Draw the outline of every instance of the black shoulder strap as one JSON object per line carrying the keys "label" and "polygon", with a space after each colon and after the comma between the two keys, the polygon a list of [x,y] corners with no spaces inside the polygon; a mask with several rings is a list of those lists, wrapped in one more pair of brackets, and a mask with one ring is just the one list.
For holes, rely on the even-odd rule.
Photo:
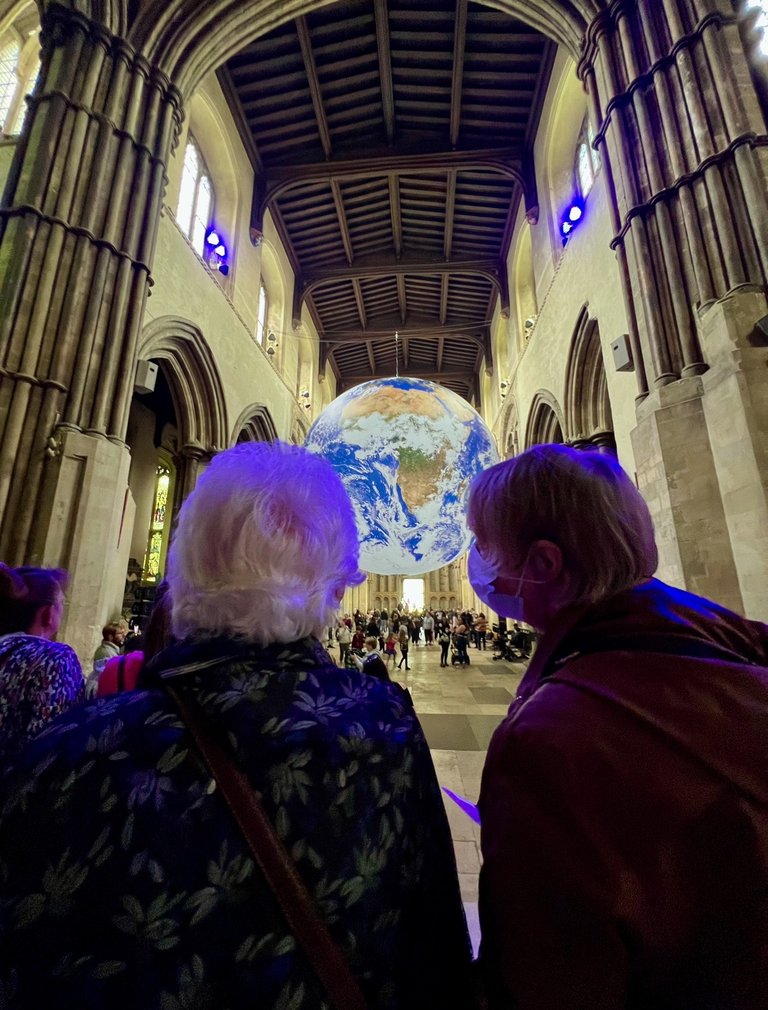
{"label": "black shoulder strap", "polygon": [[338,1010],[366,1010],[365,998],[344,957],[315,908],[313,900],[264,810],[259,795],[251,786],[244,772],[229,756],[212,736],[201,714],[166,682],[163,686],[174,702],[243,834],[254,858],[261,869],[279,904],[289,926],[327,992],[332,1006]]}

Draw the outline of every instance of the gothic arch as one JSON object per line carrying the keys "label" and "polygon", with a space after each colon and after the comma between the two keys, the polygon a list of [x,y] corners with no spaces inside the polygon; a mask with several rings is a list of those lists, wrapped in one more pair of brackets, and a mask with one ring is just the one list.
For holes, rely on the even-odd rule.
{"label": "gothic arch", "polygon": [[565,410],[566,430],[569,440],[587,439],[596,434],[613,431],[613,423],[598,323],[596,319],[589,316],[586,304],[580,312],[571,342],[566,371],[565,396]]}
{"label": "gothic arch", "polygon": [[540,390],[534,395],[529,414],[526,429],[525,443],[526,449],[538,444],[555,443],[562,443],[564,439],[564,425],[562,411],[553,395],[545,390]]}
{"label": "gothic arch", "polygon": [[235,425],[231,442],[236,443],[256,441],[272,442],[278,439],[278,433],[273,420],[267,407],[262,404],[252,404],[242,412]]}
{"label": "gothic arch", "polygon": [[163,316],[150,322],[145,328],[139,342],[138,355],[139,360],[156,360],[163,364],[171,391],[179,427],[181,445],[198,448],[206,453],[218,451],[228,445],[228,432],[223,385],[212,353],[200,330],[192,322],[172,316]]}
{"label": "gothic arch", "polygon": [[500,433],[499,448],[502,458],[506,459],[518,454],[520,450],[519,415],[517,402],[514,396],[509,395],[502,410],[501,417],[501,422],[498,429]]}

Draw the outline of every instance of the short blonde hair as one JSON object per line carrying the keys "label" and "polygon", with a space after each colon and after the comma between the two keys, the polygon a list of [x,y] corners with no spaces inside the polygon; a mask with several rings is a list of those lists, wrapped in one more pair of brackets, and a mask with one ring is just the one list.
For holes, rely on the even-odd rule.
{"label": "short blonde hair", "polygon": [[182,506],[168,558],[172,632],[178,639],[198,635],[225,635],[241,637],[262,644],[297,641],[334,623],[343,590],[364,580],[358,566],[358,541],[353,508],[340,479],[328,462],[301,447],[275,442],[240,444],[216,456]]}
{"label": "short blonde hair", "polygon": [[612,455],[578,451],[563,445],[548,444],[535,447],[479,474],[471,486],[468,515],[469,524],[493,562],[510,567],[521,564],[533,542],[546,539],[560,546],[570,581],[569,603],[593,602],[613,596],[653,576],[659,562],[650,510],[634,484]]}

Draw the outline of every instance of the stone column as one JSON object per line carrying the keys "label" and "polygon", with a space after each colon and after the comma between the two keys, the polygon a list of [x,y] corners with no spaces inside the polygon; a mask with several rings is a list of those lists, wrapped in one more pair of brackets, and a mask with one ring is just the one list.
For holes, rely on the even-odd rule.
{"label": "stone column", "polygon": [[74,573],[63,634],[87,660],[100,624],[114,609],[115,568],[125,552],[124,539],[133,511],[127,488],[129,456],[124,440],[133,386],[136,344],[147,296],[167,163],[182,115],[180,96],[165,76],[136,54],[126,42],[75,12],[56,5],[43,15],[41,72],[0,206],[0,556],[6,561],[62,565]]}
{"label": "stone column", "polygon": [[[766,511],[767,459],[756,454],[749,478],[743,473],[737,483],[754,510],[749,521],[727,522],[721,483],[723,456],[715,450],[714,414],[724,422],[725,388],[731,427],[744,434],[737,447],[730,439],[732,452],[751,452],[761,424],[756,386],[767,396],[765,376],[744,377],[744,357],[729,356],[730,382],[705,377],[737,329],[745,337],[766,309],[757,296],[735,309],[735,295],[765,292],[768,275],[768,154],[765,119],[752,78],[738,17],[730,0],[616,0],[590,24],[579,70],[589,95],[614,213],[614,245],[623,275],[638,382],[638,428],[632,437],[638,454],[638,483],[652,502],[657,524],[680,542],[676,581],[767,618],[766,601],[745,592],[745,576],[735,539],[747,528],[756,532]],[[706,564],[692,547],[696,527],[708,531],[722,556],[716,564]],[[768,524],[763,523],[759,538],[763,584],[768,580]],[[705,405],[717,385],[720,408]],[[657,494],[659,478],[667,482],[669,494]],[[660,395],[662,388],[682,384],[681,391]],[[738,586],[728,571],[735,564]],[[735,310],[739,321],[728,322]]]}

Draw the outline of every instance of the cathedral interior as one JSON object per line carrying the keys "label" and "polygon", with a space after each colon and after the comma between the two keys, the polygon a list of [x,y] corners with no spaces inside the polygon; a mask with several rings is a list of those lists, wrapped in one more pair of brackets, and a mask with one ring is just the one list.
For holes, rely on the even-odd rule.
{"label": "cathedral interior", "polygon": [[[64,566],[72,579],[62,636],[86,657],[129,593],[139,613],[161,575],[175,514],[214,453],[239,441],[276,439],[302,443],[313,420],[345,389],[395,373],[434,381],[465,397],[492,430],[503,458],[545,441],[615,453],[649,503],[657,529],[661,579],[718,600],[746,616],[768,619],[768,112],[767,3],[724,0],[557,0],[498,0],[492,6],[467,0],[213,1],[135,0],[4,1],[0,6],[0,555],[8,562]],[[475,606],[462,561],[427,575],[423,588],[426,607]],[[345,599],[345,609],[394,606],[404,595],[401,576],[372,576]]]}

